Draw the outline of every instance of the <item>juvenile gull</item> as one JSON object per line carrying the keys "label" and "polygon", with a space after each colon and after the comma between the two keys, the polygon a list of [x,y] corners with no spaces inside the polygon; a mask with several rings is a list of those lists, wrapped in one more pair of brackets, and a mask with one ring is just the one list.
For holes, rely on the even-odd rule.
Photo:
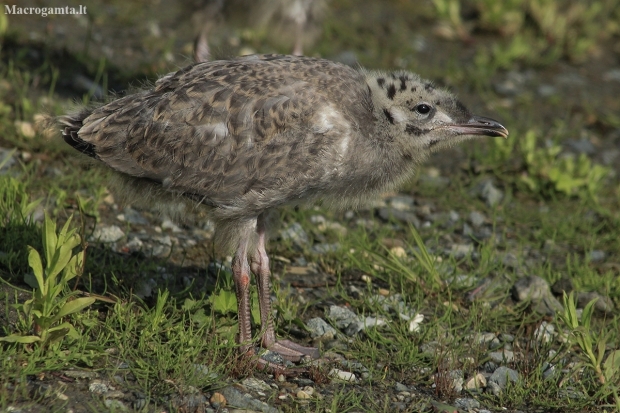
{"label": "juvenile gull", "polygon": [[[495,120],[472,115],[453,95],[406,71],[385,72],[358,70],[323,59],[276,55],[253,55],[228,60],[199,63],[161,77],[152,88],[115,100],[100,107],[61,117],[62,135],[67,143],[115,172],[123,192],[131,203],[157,207],[182,217],[191,213],[210,217],[216,225],[216,245],[234,252],[232,267],[238,305],[240,352],[253,353],[250,308],[250,271],[256,276],[261,317],[260,345],[279,353],[288,360],[299,361],[303,356],[318,357],[318,350],[276,338],[271,313],[269,260],[265,249],[268,213],[281,206],[312,203],[319,200],[336,207],[354,207],[405,181],[431,152],[477,136],[507,137],[508,131]],[[258,360],[262,366],[274,367],[270,362]]]}

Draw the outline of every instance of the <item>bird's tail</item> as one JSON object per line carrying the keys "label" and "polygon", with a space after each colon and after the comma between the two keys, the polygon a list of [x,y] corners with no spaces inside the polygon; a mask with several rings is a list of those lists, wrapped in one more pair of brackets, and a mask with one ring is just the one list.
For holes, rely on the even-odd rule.
{"label": "bird's tail", "polygon": [[77,150],[90,157],[97,158],[94,145],[85,141],[79,137],[79,131],[83,125],[83,121],[91,114],[91,110],[86,109],[72,114],[59,117],[58,122],[62,127],[61,133],[65,142]]}

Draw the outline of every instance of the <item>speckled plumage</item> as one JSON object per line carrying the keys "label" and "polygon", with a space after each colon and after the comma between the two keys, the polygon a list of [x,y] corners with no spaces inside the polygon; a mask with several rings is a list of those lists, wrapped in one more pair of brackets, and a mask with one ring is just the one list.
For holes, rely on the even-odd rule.
{"label": "speckled plumage", "polygon": [[[339,205],[354,205],[402,182],[431,151],[451,145],[473,135],[507,136],[507,130],[493,120],[473,116],[451,94],[408,72],[381,73],[358,70],[326,60],[292,56],[264,55],[195,64],[160,78],[152,88],[111,102],[97,108],[61,118],[64,139],[77,149],[101,162],[117,173],[133,198],[179,210],[181,215],[202,210],[214,220],[220,243],[236,250],[233,268],[239,301],[245,300],[240,286],[245,283],[249,270],[247,255],[260,282],[263,277],[262,301],[268,301],[268,262],[264,248],[265,214],[279,206],[324,200]],[[240,308],[241,343],[249,340],[249,319],[243,320],[245,309]],[[266,313],[262,322],[269,335],[273,335],[270,318]],[[263,345],[271,346],[276,338],[263,339]],[[268,303],[262,302],[261,311],[269,312]]]}

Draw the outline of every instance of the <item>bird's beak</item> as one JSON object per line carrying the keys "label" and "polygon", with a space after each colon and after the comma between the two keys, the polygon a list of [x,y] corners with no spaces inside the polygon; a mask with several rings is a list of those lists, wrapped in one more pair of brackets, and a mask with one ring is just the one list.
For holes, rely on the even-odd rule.
{"label": "bird's beak", "polygon": [[507,138],[509,132],[505,127],[498,122],[492,119],[478,116],[473,116],[466,122],[447,126],[447,128],[456,132],[460,135],[479,135],[495,137],[502,137]]}

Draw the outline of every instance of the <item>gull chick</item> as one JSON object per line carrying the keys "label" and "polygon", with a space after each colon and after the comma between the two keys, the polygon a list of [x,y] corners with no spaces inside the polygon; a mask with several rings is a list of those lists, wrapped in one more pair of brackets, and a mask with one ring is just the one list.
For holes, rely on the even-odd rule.
{"label": "gull chick", "polygon": [[[261,319],[258,343],[292,361],[319,356],[318,349],[276,338],[271,312],[269,259],[265,248],[269,213],[283,206],[322,202],[335,207],[354,207],[383,192],[394,188],[411,176],[416,168],[432,152],[478,136],[508,137],[508,130],[495,120],[473,115],[453,95],[412,73],[404,71],[386,72],[359,70],[323,59],[278,55],[252,55],[229,60],[198,63],[161,77],[152,88],[110,102],[99,107],[60,117],[62,136],[68,144],[113,171],[120,188],[130,203],[158,208],[183,218],[191,214],[210,218],[216,225],[216,244],[225,250],[234,251],[232,267],[238,307],[240,352],[254,353],[250,308],[250,273],[256,276]],[[270,368],[278,367],[259,358],[258,364]]]}

